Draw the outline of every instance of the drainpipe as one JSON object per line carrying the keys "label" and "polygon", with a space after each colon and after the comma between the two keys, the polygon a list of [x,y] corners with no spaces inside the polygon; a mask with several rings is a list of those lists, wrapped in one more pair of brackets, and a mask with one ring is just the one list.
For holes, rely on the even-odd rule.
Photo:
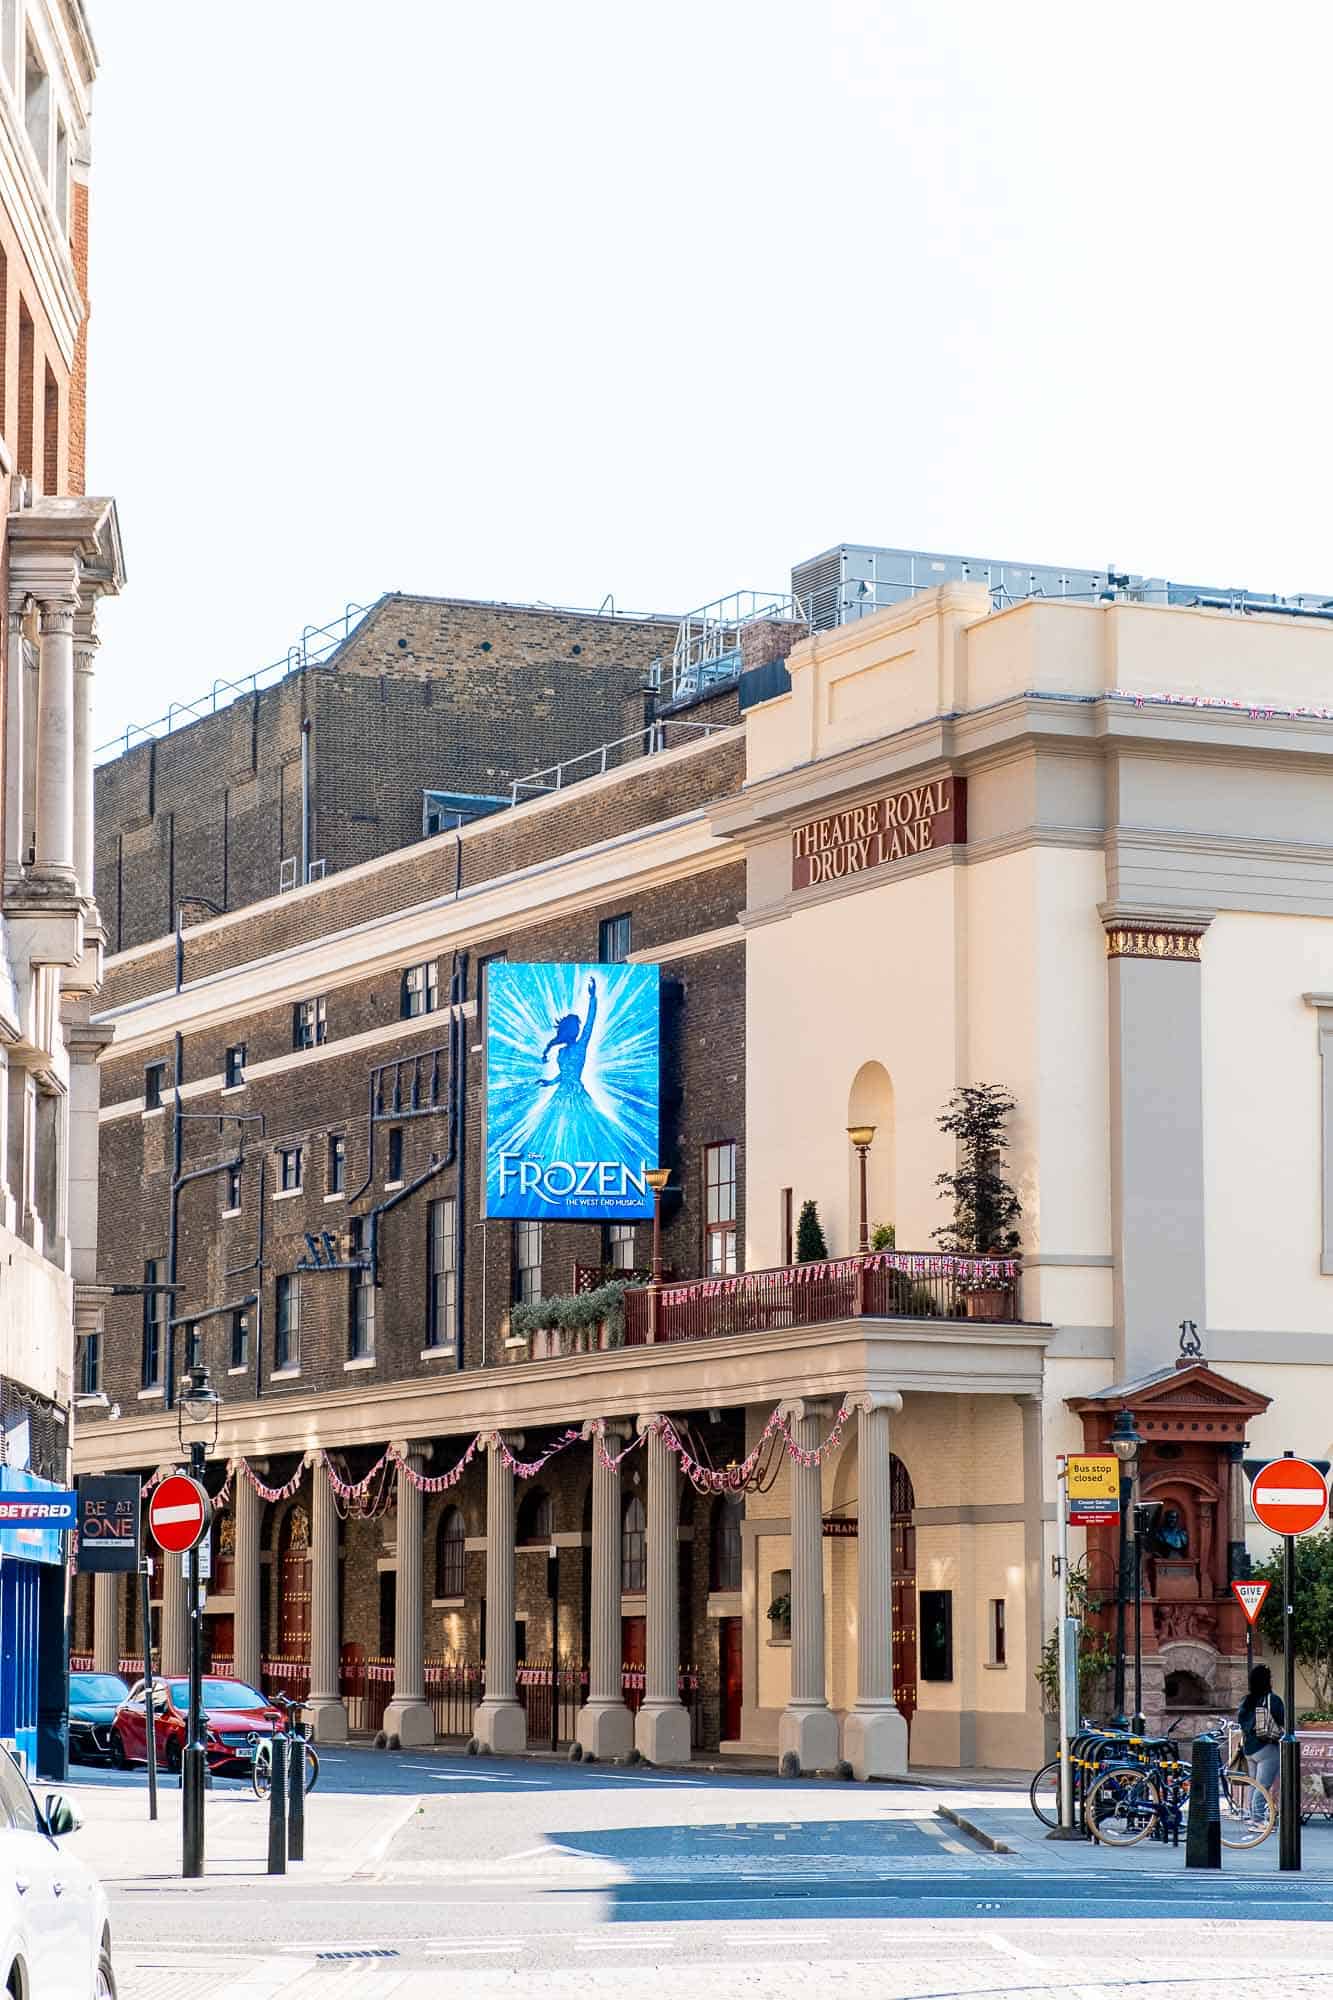
{"label": "drainpipe", "polygon": [[311,722],[307,715],[301,722],[301,812],[300,883],[305,886],[309,879],[309,747]]}
{"label": "drainpipe", "polygon": [[445,1153],[405,1187],[371,1209],[365,1218],[367,1226],[367,1251],[374,1284],[379,1285],[379,1219],[400,1205],[455,1162],[458,1152],[457,1068],[458,1042],[452,1038],[462,1033],[463,1025],[459,1000],[459,954],[455,953],[450,984],[451,1008],[451,1052],[450,1103],[448,1111],[448,1140]]}

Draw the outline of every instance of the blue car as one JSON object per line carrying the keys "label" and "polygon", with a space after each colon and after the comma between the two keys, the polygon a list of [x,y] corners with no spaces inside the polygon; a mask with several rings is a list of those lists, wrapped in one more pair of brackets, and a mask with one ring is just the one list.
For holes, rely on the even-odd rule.
{"label": "blue car", "polygon": [[111,1760],[110,1732],[116,1713],[129,1694],[127,1683],[118,1674],[79,1671],[69,1674],[69,1753],[71,1761],[94,1762]]}

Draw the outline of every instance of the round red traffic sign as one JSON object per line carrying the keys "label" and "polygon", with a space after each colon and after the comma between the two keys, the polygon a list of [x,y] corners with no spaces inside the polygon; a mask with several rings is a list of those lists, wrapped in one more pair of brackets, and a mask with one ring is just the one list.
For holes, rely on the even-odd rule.
{"label": "round red traffic sign", "polygon": [[172,1475],[163,1481],[150,1496],[148,1511],[149,1527],[159,1547],[168,1554],[186,1553],[201,1540],[211,1519],[211,1501],[201,1483],[184,1475]]}
{"label": "round red traffic sign", "polygon": [[1324,1476],[1315,1465],[1298,1458],[1284,1457],[1268,1463],[1254,1476],[1251,1492],[1253,1509],[1261,1523],[1275,1533],[1288,1536],[1306,1532],[1320,1525],[1328,1509],[1328,1492]]}

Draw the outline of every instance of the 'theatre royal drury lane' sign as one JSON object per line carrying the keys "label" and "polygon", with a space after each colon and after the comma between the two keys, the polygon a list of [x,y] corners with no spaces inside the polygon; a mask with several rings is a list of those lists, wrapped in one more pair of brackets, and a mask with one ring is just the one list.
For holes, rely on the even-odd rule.
{"label": "'theatre royal drury lane' sign", "polygon": [[965,839],[965,779],[948,776],[806,823],[794,829],[792,883],[794,890],[830,882]]}

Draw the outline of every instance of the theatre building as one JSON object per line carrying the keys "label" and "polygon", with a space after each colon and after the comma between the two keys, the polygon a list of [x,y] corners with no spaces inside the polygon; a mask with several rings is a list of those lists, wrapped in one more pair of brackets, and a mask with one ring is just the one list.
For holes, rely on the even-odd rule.
{"label": "theatre building", "polygon": [[[1010,600],[962,579],[844,622],[788,619],[777,664],[712,726],[423,840],[112,956],[102,1003],[100,1330],[84,1348],[85,1376],[111,1407],[80,1425],[77,1464],[152,1476],[179,1459],[184,1371],[203,1366],[220,1399],[206,1438],[218,1508],[205,1622],[214,1666],[307,1693],[323,1739],[380,1727],[407,1743],[473,1736],[499,1750],[563,1742],[672,1762],[718,1744],[876,1776],[919,1765],[1035,1765],[1048,1729],[1036,1668],[1051,1625],[1056,1457],[1134,1416],[1140,1497],[1162,1509],[1144,1573],[1145,1694],[1152,1715],[1232,1706],[1244,1650],[1227,1586],[1264,1539],[1246,1515],[1242,1455],[1327,1454],[1333,1422],[1333,851],[1323,839],[1333,718],[1309,700],[1333,670],[1328,621],[1108,587],[1101,601]],[[656,969],[656,1153],[603,1180],[580,1151],[553,1176],[542,1121],[602,1109],[625,969]],[[1021,1204],[1019,1250],[936,1241],[959,1218],[937,1183],[959,1160],[940,1113],[962,1085],[1008,1093],[1006,1171]],[[76,1645],[106,1667],[140,1647],[130,1594],[103,1577],[76,1602]],[[505,1197],[588,1196],[597,1221],[497,1213],[496,1142],[506,1129]],[[180,1574],[167,1570],[157,1610],[162,1665],[183,1668],[188,1624]],[[543,968],[523,1035],[508,1012],[522,967]],[[665,1168],[658,1278],[644,1183]],[[800,1222],[815,1202],[826,1249],[796,1263]],[[1116,1549],[1087,1552],[1093,1592],[1114,1592]]]}

